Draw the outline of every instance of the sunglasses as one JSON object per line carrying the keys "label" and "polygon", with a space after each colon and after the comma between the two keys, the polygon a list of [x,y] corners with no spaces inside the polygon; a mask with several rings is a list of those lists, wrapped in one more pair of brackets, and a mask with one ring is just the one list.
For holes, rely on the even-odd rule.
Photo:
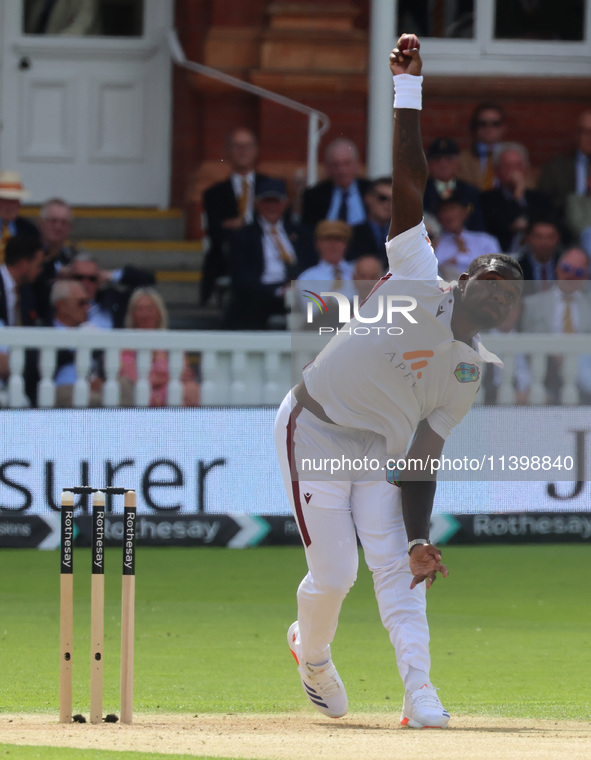
{"label": "sunglasses", "polygon": [[375,193],[375,196],[378,201],[383,202],[390,201],[392,200],[392,196],[379,193]]}
{"label": "sunglasses", "polygon": [[584,277],[588,274],[587,269],[578,267],[574,267],[568,263],[564,263],[559,266],[561,271],[567,274],[571,274],[575,277],[580,278]]}
{"label": "sunglasses", "polygon": [[479,127],[499,127],[503,124],[502,120],[498,119],[496,120],[478,120],[477,125]]}
{"label": "sunglasses", "polygon": [[94,283],[98,282],[98,276],[94,275],[77,274],[79,275],[73,275],[73,279],[78,282],[81,282],[86,280],[90,282]]}

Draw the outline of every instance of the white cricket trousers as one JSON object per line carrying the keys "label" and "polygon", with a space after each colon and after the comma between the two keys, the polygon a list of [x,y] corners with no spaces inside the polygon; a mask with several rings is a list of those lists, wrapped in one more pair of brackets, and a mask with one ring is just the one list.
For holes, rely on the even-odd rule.
{"label": "white cricket trousers", "polygon": [[386,481],[386,475],[370,480],[360,472],[358,480],[344,475],[342,480],[335,480],[310,472],[296,472],[297,464],[303,457],[321,459],[345,456],[353,459],[367,457],[386,461],[385,438],[374,433],[325,423],[300,406],[290,392],[280,406],[275,423],[275,438],[285,486],[305,548],[308,570],[297,591],[298,618],[304,662],[319,664],[331,657],[330,645],[335,635],[342,603],[356,579],[358,568],[357,534],[373,579],[375,592],[382,621],[394,646],[400,675],[405,686],[410,666],[430,674],[429,632],[426,614],[426,588],[424,582],[410,590],[412,578],[407,555],[407,538],[402,515],[400,489]]}

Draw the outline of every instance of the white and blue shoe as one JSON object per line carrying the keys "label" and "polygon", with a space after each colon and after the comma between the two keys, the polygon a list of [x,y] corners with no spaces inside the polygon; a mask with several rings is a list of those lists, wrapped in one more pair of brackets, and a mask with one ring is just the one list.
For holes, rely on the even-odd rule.
{"label": "white and blue shoe", "polygon": [[290,650],[298,666],[298,670],[303,688],[306,695],[315,708],[328,717],[336,718],[344,716],[348,709],[348,701],[344,685],[331,660],[321,665],[312,665],[302,662],[301,647],[298,621],[290,626],[287,637]]}
{"label": "white and blue shoe", "polygon": [[450,716],[443,706],[437,694],[437,689],[430,684],[426,683],[419,688],[413,691],[406,690],[405,694],[401,717],[401,725],[413,728],[446,728],[449,722]]}

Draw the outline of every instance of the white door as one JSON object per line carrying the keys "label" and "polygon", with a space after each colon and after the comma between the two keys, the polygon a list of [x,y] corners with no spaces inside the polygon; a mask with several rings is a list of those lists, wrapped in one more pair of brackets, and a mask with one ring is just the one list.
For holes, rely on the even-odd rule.
{"label": "white door", "polygon": [[24,4],[37,0],[0,0],[0,106],[0,169],[20,171],[26,189],[32,192],[31,203],[42,202],[52,196],[59,196],[76,205],[131,206],[167,206],[169,200],[171,97],[171,68],[165,34],[172,22],[173,0],[80,0],[81,5],[95,4],[99,11],[109,10],[103,29],[109,29],[130,16],[117,15],[117,2],[122,10],[134,8],[137,16],[135,36],[97,35],[46,33],[24,34]]}

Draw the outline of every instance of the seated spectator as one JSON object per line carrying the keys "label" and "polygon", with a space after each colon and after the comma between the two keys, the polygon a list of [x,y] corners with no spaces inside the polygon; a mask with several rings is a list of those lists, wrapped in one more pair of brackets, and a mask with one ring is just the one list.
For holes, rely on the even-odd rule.
{"label": "seated spectator", "polygon": [[19,216],[22,200],[29,197],[30,193],[24,189],[20,176],[17,172],[9,171],[0,171],[0,264],[4,262],[5,247],[9,238],[16,235],[39,239],[39,231],[31,222]]}
{"label": "seated spectator", "polygon": [[543,219],[539,220],[533,219],[529,224],[525,239],[525,244],[518,259],[524,274],[524,295],[548,289],[556,274],[556,266],[561,253],[561,240],[559,228],[552,219]]}
{"label": "seated spectator", "polygon": [[320,182],[304,191],[303,200],[302,223],[312,229],[322,220],[340,220],[352,225],[360,224],[366,220],[367,210],[364,204],[364,198],[370,186],[369,180],[360,177],[361,168],[358,151],[353,142],[344,138],[337,138],[327,146],[324,157],[324,162],[328,179]]}
{"label": "seated spectator", "polygon": [[90,308],[87,321],[92,325],[105,329],[118,328],[122,327],[128,302],[132,293],[135,288],[155,285],[155,279],[153,273],[130,266],[110,271],[100,269],[97,260],[89,254],[81,253],[76,255],[71,264],[66,268],[62,270],[62,275],[81,283],[90,301]]}
{"label": "seated spectator", "polygon": [[435,253],[439,263],[439,274],[447,282],[457,280],[461,274],[467,270],[469,264],[478,256],[492,253],[500,252],[500,245],[497,239],[487,233],[470,231],[465,228],[465,223],[471,212],[469,202],[462,196],[453,195],[440,202],[437,217],[441,227],[441,232],[435,247]]}
{"label": "seated spectator", "polygon": [[569,194],[583,195],[587,194],[587,178],[591,170],[591,109],[587,109],[579,116],[575,138],[576,149],[573,154],[556,158],[545,164],[541,171],[538,188],[550,197],[561,220],[565,210],[566,200]]}
{"label": "seated spectator", "polygon": [[[572,248],[565,251],[560,257],[556,266],[556,282],[546,291],[531,295],[523,299],[523,309],[522,332],[556,334],[591,333],[591,305],[588,294],[584,292],[590,276],[589,256],[582,249]],[[555,404],[560,402],[560,394],[563,383],[562,371],[563,359],[562,355],[554,355],[549,357],[544,383],[547,394],[547,402]],[[580,403],[591,404],[591,356],[583,355],[578,357],[577,381],[580,397]]]}
{"label": "seated spectator", "polygon": [[46,320],[50,314],[50,296],[51,288],[64,267],[70,264],[78,252],[75,246],[71,244],[69,240],[72,229],[72,222],[73,218],[71,209],[67,202],[59,198],[52,198],[44,203],[40,210],[39,227],[44,254],[43,267],[41,272],[34,284],[35,296],[41,314]]}
{"label": "seated spectator", "polygon": [[359,300],[360,305],[367,298],[377,283],[384,275],[387,268],[383,264],[381,259],[373,255],[362,255],[354,261],[354,269],[352,277]]}
{"label": "seated spectator", "polygon": [[[140,288],[133,293],[129,301],[124,325],[126,329],[168,330],[168,315],[163,299],[155,288]],[[167,405],[167,398],[169,378],[168,355],[166,351],[157,350],[152,352],[152,361],[149,375],[150,389],[150,407],[162,407]],[[138,379],[136,352],[132,350],[121,351],[120,377],[121,381],[121,406],[133,406],[134,389]],[[180,378],[183,388],[183,406],[194,407],[200,405],[200,387],[185,357]]]}
{"label": "seated spectator", "polygon": [[286,188],[282,180],[266,179],[258,188],[255,202],[256,216],[254,222],[233,233],[229,239],[231,286],[231,297],[225,317],[225,329],[241,329],[258,330],[269,329],[269,317],[287,315],[286,301],[292,279],[315,260],[311,237],[306,229],[283,219],[288,203]]}
{"label": "seated spectator", "polygon": [[580,243],[589,255],[591,255],[591,164],[590,162],[585,195],[574,192],[566,196],[565,215],[565,225],[572,239]]}
{"label": "seated spectator", "polygon": [[[89,328],[88,318],[90,301],[84,288],[79,282],[62,279],[53,284],[50,298],[53,314],[51,324],[57,329]],[[56,387],[56,408],[72,407],[74,385],[77,379],[74,350],[63,349],[58,351],[57,364],[54,380]],[[90,390],[89,406],[98,407],[102,405],[102,392],[103,382],[101,364],[101,352],[94,352],[89,376]]]}
{"label": "seated spectator", "polygon": [[213,185],[204,191],[203,204],[206,220],[206,230],[210,244],[204,262],[201,289],[201,303],[206,304],[212,296],[217,278],[228,275],[227,254],[225,247],[228,232],[239,229],[253,222],[255,197],[261,183],[270,178],[257,172],[255,167],[258,156],[258,145],[256,137],[252,131],[239,127],[228,136],[226,144],[226,153],[231,172],[230,178]]}
{"label": "seated spectator", "polygon": [[446,200],[452,196],[459,197],[469,210],[465,223],[466,230],[479,231],[484,231],[484,222],[480,207],[479,192],[478,188],[458,178],[459,156],[459,148],[453,140],[446,138],[438,138],[428,147],[426,155],[428,162],[429,173],[424,194],[424,210],[436,215],[442,200]]}
{"label": "seated spectator", "polygon": [[504,115],[501,109],[497,104],[490,102],[483,102],[476,107],[471,116],[470,127],[472,142],[470,149],[461,151],[459,157],[457,177],[481,190],[491,190],[494,185],[495,176],[493,157],[494,149],[503,141],[506,127]]}
{"label": "seated spectator", "polygon": [[518,253],[523,243],[529,220],[533,218],[553,218],[554,211],[549,197],[540,191],[527,189],[527,176],[529,165],[528,153],[524,146],[518,143],[504,143],[497,146],[493,156],[497,183],[496,188],[482,193],[481,204],[487,231],[498,239],[504,252],[511,253]]}
{"label": "seated spectator", "polygon": [[348,248],[346,257],[349,261],[356,259],[360,256],[371,254],[378,256],[386,266],[387,262],[385,245],[389,231],[391,215],[392,195],[392,185],[390,177],[383,177],[372,181],[364,199],[367,210],[367,220],[360,224],[353,226],[351,239]]}
{"label": "seated spectator", "polygon": [[[38,313],[31,284],[37,277],[41,269],[43,254],[39,241],[34,238],[16,235],[7,240],[4,263],[0,267],[0,327],[11,326],[32,326],[38,324]],[[34,369],[36,354],[28,349],[25,354],[25,391],[34,405],[36,389],[36,376]],[[10,375],[8,347],[0,347],[0,389]]]}

